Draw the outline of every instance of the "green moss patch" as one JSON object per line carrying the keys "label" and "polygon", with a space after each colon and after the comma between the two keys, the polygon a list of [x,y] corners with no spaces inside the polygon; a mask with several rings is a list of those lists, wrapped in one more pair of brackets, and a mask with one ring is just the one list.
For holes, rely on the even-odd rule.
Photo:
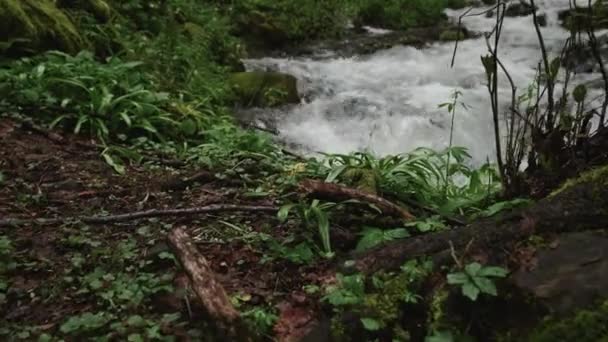
{"label": "green moss patch", "polygon": [[[1,42],[7,44],[4,50],[35,52],[50,49],[56,49],[72,53],[81,50],[86,44],[74,24],[67,15],[58,8],[53,1],[47,0],[0,0],[0,31],[4,33],[7,41]],[[9,43],[19,41],[19,46]]]}

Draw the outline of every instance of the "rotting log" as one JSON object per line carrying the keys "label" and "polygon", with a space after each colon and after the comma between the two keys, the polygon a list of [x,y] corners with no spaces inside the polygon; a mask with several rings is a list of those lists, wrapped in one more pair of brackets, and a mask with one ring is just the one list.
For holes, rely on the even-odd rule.
{"label": "rotting log", "polygon": [[396,216],[407,221],[415,220],[415,216],[411,214],[408,210],[379,196],[360,190],[347,187],[337,184],[308,179],[301,182],[299,187],[301,191],[309,197],[320,199],[335,201],[351,200],[352,199],[367,202],[374,205],[384,213],[390,215]]}
{"label": "rotting log", "polygon": [[606,228],[608,224],[608,175],[604,172],[600,172],[593,176],[581,176],[580,181],[540,201],[528,208],[502,215],[496,218],[484,219],[464,227],[393,242],[354,256],[355,266],[359,271],[368,274],[381,270],[396,269],[406,261],[418,257],[427,256],[448,255],[452,247],[458,252],[465,249],[489,251],[500,251],[508,247],[511,243],[519,241],[535,234],[562,233]]}
{"label": "rotting log", "polygon": [[177,227],[170,232],[168,236],[168,240],[177,257],[189,278],[192,289],[202,305],[207,315],[212,319],[213,323],[218,329],[220,333],[230,340],[237,341],[248,341],[252,340],[252,335],[247,331],[246,326],[243,322],[239,312],[234,308],[226,291],[211,268],[208,261],[202,256],[192,241],[193,240],[183,227]]}

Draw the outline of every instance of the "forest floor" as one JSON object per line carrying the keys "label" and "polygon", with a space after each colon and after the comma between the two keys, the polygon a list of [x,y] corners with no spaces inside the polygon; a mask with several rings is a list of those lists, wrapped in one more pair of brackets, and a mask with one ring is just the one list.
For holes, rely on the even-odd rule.
{"label": "forest floor", "polygon": [[[66,333],[66,318],[75,317],[85,312],[103,312],[108,320],[125,323],[133,316],[144,317],[147,328],[160,328],[163,334],[196,337],[197,318],[202,314],[193,293],[183,290],[188,278],[179,270],[166,242],[167,233],[173,227],[184,227],[196,240],[200,251],[208,260],[228,293],[235,294],[237,306],[280,307],[284,318],[275,328],[277,334],[292,334],[312,321],[318,308],[318,298],[312,298],[303,291],[303,286],[329,281],[328,265],[323,262],[309,266],[300,266],[266,254],[256,247],[287,234],[288,227],[280,225],[272,213],[241,212],[221,213],[200,216],[155,218],[123,223],[87,225],[72,222],[2,228],[11,243],[13,251],[11,255],[15,268],[11,273],[11,286],[6,298],[6,323],[13,328],[0,334],[36,334],[60,330]],[[0,194],[0,218],[65,218],[108,213],[118,214],[140,210],[197,207],[218,203],[256,205],[273,205],[272,199],[250,199],[245,196],[242,189],[228,181],[207,179],[182,189],[179,180],[202,172],[194,169],[169,167],[158,163],[129,167],[125,175],[117,175],[99,156],[99,151],[78,136],[61,137],[23,128],[19,123],[3,119],[0,123],[0,165],[5,177]],[[180,313],[182,318],[169,323],[163,314]],[[272,314],[257,310],[255,319],[262,322]],[[137,333],[141,327],[124,324],[128,333]],[[82,329],[85,334],[88,327],[83,323],[72,329]],[[171,287],[178,291],[163,291]]]}

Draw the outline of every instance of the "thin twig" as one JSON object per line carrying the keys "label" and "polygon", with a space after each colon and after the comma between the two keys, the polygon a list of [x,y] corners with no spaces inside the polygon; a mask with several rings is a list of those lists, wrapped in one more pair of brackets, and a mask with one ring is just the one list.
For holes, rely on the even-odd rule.
{"label": "thin twig", "polygon": [[100,216],[83,216],[56,218],[22,219],[9,218],[0,220],[0,227],[11,226],[36,225],[49,225],[61,223],[80,222],[91,224],[105,224],[130,221],[154,217],[187,216],[202,214],[224,211],[245,211],[276,212],[278,208],[271,206],[258,206],[225,204],[213,204],[208,206],[176,209],[154,209],[114,215]]}

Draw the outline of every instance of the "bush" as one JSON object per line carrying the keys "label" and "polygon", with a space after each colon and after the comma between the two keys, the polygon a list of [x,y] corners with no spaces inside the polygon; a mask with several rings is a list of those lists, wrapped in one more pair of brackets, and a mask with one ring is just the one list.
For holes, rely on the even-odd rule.
{"label": "bush", "polygon": [[239,0],[231,13],[239,25],[239,34],[245,36],[255,34],[255,38],[270,39],[273,44],[279,45],[288,41],[298,41],[326,37],[337,36],[345,29],[349,14],[349,8],[350,1],[346,0],[323,1],[311,0],[294,1],[290,0]]}
{"label": "bush", "polygon": [[0,94],[4,100],[0,102],[0,106],[10,110],[26,110],[55,125],[60,123],[77,133],[86,132],[103,140],[113,137],[127,137],[131,135],[149,135],[161,140],[166,136],[179,134],[180,121],[165,109],[169,106],[169,94],[155,91],[155,86],[149,77],[141,69],[142,62],[124,62],[117,58],[111,58],[105,63],[97,62],[91,53],[82,52],[74,57],[60,52],[50,52],[37,58],[25,58],[11,64],[9,69],[0,71]]}
{"label": "bush", "polygon": [[443,19],[443,11],[448,5],[448,0],[360,0],[358,4],[358,10],[357,21],[363,24],[368,25],[393,29],[406,29],[411,27],[430,26]]}

